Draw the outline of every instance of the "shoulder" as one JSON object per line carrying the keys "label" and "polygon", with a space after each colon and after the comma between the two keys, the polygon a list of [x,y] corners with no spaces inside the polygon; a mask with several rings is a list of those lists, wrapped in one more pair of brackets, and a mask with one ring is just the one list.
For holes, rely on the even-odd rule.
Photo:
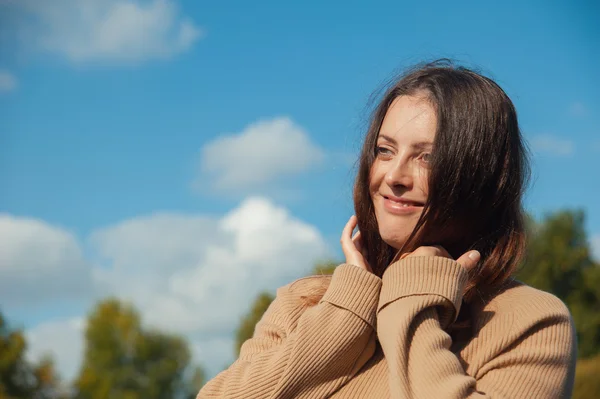
{"label": "shoulder", "polygon": [[284,333],[288,332],[294,329],[298,319],[308,307],[316,304],[321,298],[323,293],[327,290],[331,277],[326,275],[316,275],[297,279],[277,289],[275,298],[269,306],[259,322],[256,324],[259,330],[267,328],[275,329],[279,329]]}
{"label": "shoulder", "polygon": [[309,295],[324,286],[327,287],[331,281],[332,275],[327,275],[313,275],[297,279],[277,289],[277,296],[296,296]]}
{"label": "shoulder", "polygon": [[550,293],[534,288],[516,280],[511,280],[498,292],[489,300],[484,309],[493,311],[500,315],[512,314],[515,319],[544,319],[549,317],[570,318],[570,313],[567,307],[561,299]]}
{"label": "shoulder", "polygon": [[319,302],[327,290],[331,281],[332,277],[331,275],[313,275],[298,279],[278,289],[276,299],[277,300],[284,304],[287,309],[292,308],[304,308],[315,305]]}
{"label": "shoulder", "polygon": [[477,313],[474,325],[476,333],[481,334],[491,333],[496,337],[503,336],[509,341],[523,337],[536,331],[545,330],[553,331],[553,334],[569,340],[573,339],[574,331],[573,321],[569,310],[563,301],[551,293],[536,289],[516,280],[512,280],[483,305]]}
{"label": "shoulder", "polygon": [[[479,379],[492,370],[513,370],[515,378],[521,375],[525,378],[541,378],[551,370],[555,378],[547,383],[552,383],[556,390],[568,390],[564,385],[572,382],[577,355],[576,334],[570,313],[566,305],[556,296],[529,286],[517,281],[511,281],[486,303],[474,306],[472,334],[462,351],[469,373]],[[495,374],[501,376],[502,372]]]}
{"label": "shoulder", "polygon": [[303,277],[295,280],[277,289],[274,304],[278,308],[288,309],[302,307],[315,304],[310,301],[318,301],[327,289],[332,277],[331,275],[313,275],[311,276]]}

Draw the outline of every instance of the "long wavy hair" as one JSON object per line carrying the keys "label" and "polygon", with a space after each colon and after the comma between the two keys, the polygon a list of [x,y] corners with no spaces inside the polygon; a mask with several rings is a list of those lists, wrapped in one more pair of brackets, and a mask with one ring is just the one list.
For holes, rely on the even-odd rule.
{"label": "long wavy hair", "polygon": [[[476,297],[485,298],[503,286],[515,271],[525,252],[525,226],[522,197],[530,173],[527,152],[518,124],[515,107],[507,95],[493,80],[465,67],[454,65],[450,60],[439,60],[432,63],[418,65],[408,70],[387,89],[373,111],[360,156],[354,188],[354,206],[364,245],[368,254],[367,260],[376,275],[382,276],[387,267],[400,256],[425,245],[442,245],[455,260],[468,250],[476,249],[482,254],[478,266],[471,271],[463,299],[467,304]],[[398,250],[385,243],[380,235],[369,188],[371,169],[376,156],[376,142],[384,117],[397,96],[424,96],[436,110],[437,126],[431,158],[428,182],[429,192],[421,217],[402,248]]]}

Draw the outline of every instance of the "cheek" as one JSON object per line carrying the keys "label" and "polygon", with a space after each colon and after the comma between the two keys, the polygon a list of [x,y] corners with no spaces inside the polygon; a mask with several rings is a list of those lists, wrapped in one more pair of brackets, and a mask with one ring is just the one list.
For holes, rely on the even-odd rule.
{"label": "cheek", "polygon": [[375,196],[378,190],[377,186],[373,180],[370,180],[369,185],[369,193],[372,201],[376,199]]}
{"label": "cheek", "polygon": [[384,176],[384,172],[376,160],[373,164],[370,171],[369,182],[369,191],[372,195],[378,191],[382,180]]}
{"label": "cheek", "polygon": [[424,169],[422,169],[415,179],[417,187],[418,190],[422,192],[425,196],[426,197],[428,196],[429,178],[429,171]]}

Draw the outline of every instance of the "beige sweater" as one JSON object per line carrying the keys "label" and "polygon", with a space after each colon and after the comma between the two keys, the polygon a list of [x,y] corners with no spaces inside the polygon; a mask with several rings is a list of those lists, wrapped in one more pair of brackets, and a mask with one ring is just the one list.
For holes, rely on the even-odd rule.
{"label": "beige sweater", "polygon": [[[279,289],[275,299],[256,327],[254,336],[243,344],[239,358],[227,369],[208,382],[198,394],[198,398],[412,398],[416,399],[431,398],[567,398],[571,396],[576,358],[576,337],[569,311],[561,301],[552,295],[515,282],[486,303],[472,309],[473,329],[464,339],[454,341],[446,331],[458,314],[467,277],[466,271],[455,260],[439,257],[408,257],[391,265],[381,278],[358,267],[346,264],[338,266],[332,276],[314,276],[301,279]],[[310,294],[323,278],[330,281],[326,293],[316,306],[307,306],[300,296]]]}

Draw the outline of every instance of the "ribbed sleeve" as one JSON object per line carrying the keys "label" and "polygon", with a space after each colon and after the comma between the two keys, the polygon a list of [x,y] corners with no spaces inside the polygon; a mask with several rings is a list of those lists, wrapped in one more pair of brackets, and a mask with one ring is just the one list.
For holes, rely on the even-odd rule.
{"label": "ribbed sleeve", "polygon": [[372,273],[353,265],[343,264],[335,269],[332,283],[320,302],[328,302],[342,308],[349,310],[362,319],[374,328],[376,321],[376,310],[382,283],[381,279]]}
{"label": "ribbed sleeve", "polygon": [[239,358],[233,365],[210,381],[198,394],[198,399],[213,397],[224,398],[319,398],[328,397],[351,378],[373,354],[375,349],[374,331],[373,327],[381,280],[377,277],[353,265],[341,265],[335,271],[325,295],[317,305],[307,308],[297,298],[302,292],[302,285],[310,284],[310,279],[296,282],[292,293],[289,286],[279,289],[275,299],[257,326],[253,337],[243,344]]}
{"label": "ribbed sleeve", "polygon": [[448,312],[446,317],[448,322],[453,322],[460,309],[464,287],[468,277],[466,270],[452,259],[441,257],[409,257],[388,267],[383,277],[385,283],[382,288],[378,308],[378,312],[388,304],[396,300],[407,296],[422,295],[430,295],[442,297],[447,303],[438,300],[439,304],[446,305]]}
{"label": "ribbed sleeve", "polygon": [[[520,326],[516,335],[496,324],[485,339],[473,340],[470,349],[485,361],[474,376],[467,374],[460,359],[450,349],[453,340],[443,329],[454,318],[459,309],[467,274],[457,262],[439,257],[408,257],[388,267],[384,275],[377,320],[377,332],[388,367],[390,397],[395,399],[406,398],[422,399],[429,398],[561,398],[570,395],[569,370],[573,370],[574,335],[568,311],[556,298],[540,301],[534,305],[515,303],[513,308],[516,313],[507,313],[518,319],[516,325]],[[495,340],[503,340],[501,352],[496,351],[497,346]]]}
{"label": "ribbed sleeve", "polygon": [[[470,309],[472,331],[463,336],[461,342],[453,342],[446,329],[454,321],[460,309],[467,273],[458,262],[442,257],[409,257],[389,265],[381,278],[353,265],[344,264],[337,267],[333,275],[300,279],[278,290],[276,298],[258,324],[253,337],[244,343],[239,357],[233,365],[210,381],[199,393],[198,399],[214,398],[395,399],[450,399],[477,398],[546,399],[569,398],[572,390],[576,357],[575,331],[568,309],[557,297],[513,281],[509,282],[493,299]],[[322,291],[327,288],[320,301],[305,301],[306,297]]]}

